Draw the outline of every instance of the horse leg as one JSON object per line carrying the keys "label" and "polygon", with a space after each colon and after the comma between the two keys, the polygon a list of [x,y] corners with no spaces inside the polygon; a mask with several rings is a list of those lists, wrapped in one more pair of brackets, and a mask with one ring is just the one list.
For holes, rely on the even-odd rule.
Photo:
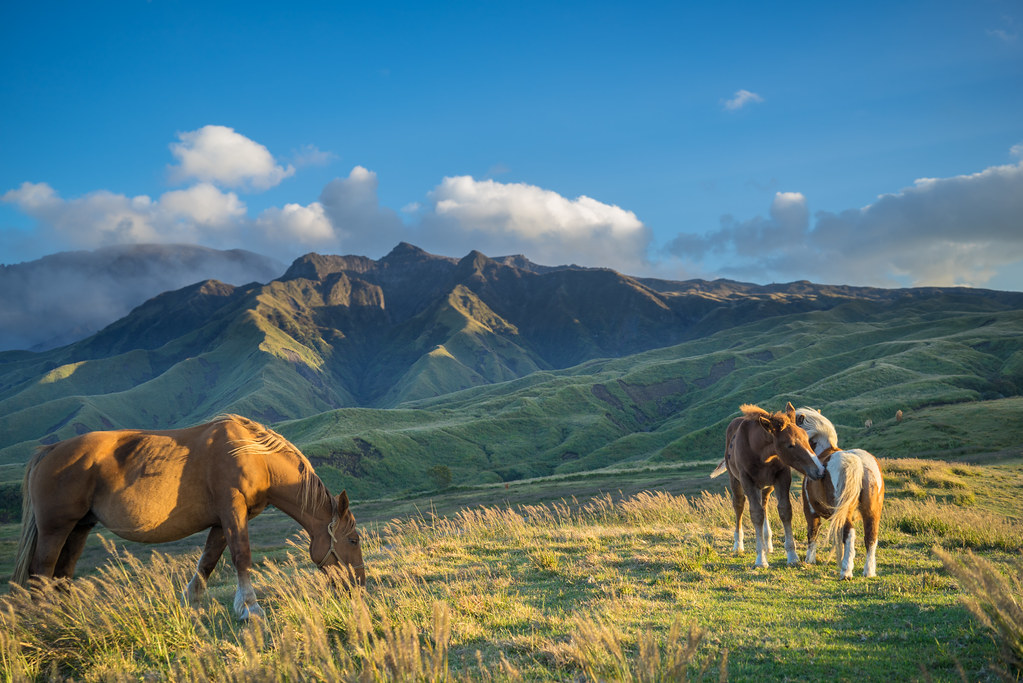
{"label": "horse leg", "polygon": [[773,554],[773,536],[769,521],[769,516],[767,512],[771,493],[773,487],[768,487],[762,491],[762,506],[764,510],[764,517],[763,530],[764,534],[766,551]]}
{"label": "horse leg", "polygon": [[207,581],[218,562],[227,545],[227,540],[223,528],[219,526],[215,526],[210,529],[202,555],[198,563],[196,572],[191,579],[183,592],[183,598],[186,605],[197,607],[200,601],[205,594]]}
{"label": "horse leg", "polygon": [[[777,481],[777,498],[779,514],[783,525],[785,539],[784,544],[787,556],[787,564],[791,566],[798,565],[800,561],[797,556],[792,526],[792,505],[790,493],[791,481],[791,474],[787,469],[782,472]],[[765,515],[765,526],[766,524],[766,513]]]}
{"label": "horse leg", "polygon": [[816,559],[817,545],[817,541],[821,524],[821,518],[816,513],[810,505],[808,495],[804,487],[801,498],[802,500],[804,515],[807,523],[807,547],[806,562],[809,564],[814,564]]}
{"label": "horse leg", "polygon": [[852,578],[855,553],[855,539],[856,535],[855,528],[852,523],[846,520],[836,545],[836,553],[838,557],[839,569],[839,578],[844,580]]}
{"label": "horse leg", "polygon": [[255,592],[252,587],[249,572],[251,568],[251,554],[247,524],[247,507],[241,493],[235,490],[231,504],[231,508],[223,525],[223,532],[237,572],[238,586],[234,601],[235,613],[239,620],[245,621],[252,617],[263,617],[263,610],[258,604]]}
{"label": "horse leg", "polygon": [[748,486],[746,492],[749,503],[751,520],[756,533],[756,550],[757,554],[754,567],[763,568],[767,568],[769,564],[767,559],[766,542],[764,531],[764,527],[766,515],[763,505],[763,497],[752,482],[752,481],[745,482]]}
{"label": "horse leg", "polygon": [[872,577],[876,576],[876,549],[878,540],[880,520],[880,516],[871,512],[869,512],[863,516],[864,522],[864,532],[866,548],[865,563],[863,576],[868,577]]}
{"label": "horse leg", "polygon": [[82,553],[89,534],[96,523],[96,518],[91,514],[76,525],[68,536],[58,557],[54,570],[53,578],[73,578],[77,563]]}
{"label": "horse leg", "polygon": [[733,552],[744,552],[742,519],[745,506],[746,497],[739,479],[730,474],[732,502],[736,520],[733,537],[734,539],[733,548]]}
{"label": "horse leg", "polygon": [[36,548],[29,569],[30,576],[35,576],[49,579],[54,578],[57,565],[66,542],[74,528],[73,524],[69,526],[39,528]]}

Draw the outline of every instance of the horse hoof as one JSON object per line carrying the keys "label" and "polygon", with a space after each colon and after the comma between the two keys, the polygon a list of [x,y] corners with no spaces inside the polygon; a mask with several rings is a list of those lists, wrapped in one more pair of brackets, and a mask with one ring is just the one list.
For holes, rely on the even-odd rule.
{"label": "horse hoof", "polygon": [[258,604],[250,605],[244,607],[238,617],[240,621],[247,622],[251,619],[259,619],[264,617],[264,613],[262,609]]}

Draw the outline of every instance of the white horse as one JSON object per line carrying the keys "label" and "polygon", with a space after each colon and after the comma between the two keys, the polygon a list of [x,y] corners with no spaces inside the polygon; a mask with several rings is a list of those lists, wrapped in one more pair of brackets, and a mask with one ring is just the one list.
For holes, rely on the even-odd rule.
{"label": "white horse", "polygon": [[876,575],[876,551],[885,486],[877,460],[872,454],[862,449],[840,450],[834,425],[818,411],[804,406],[796,411],[796,424],[806,431],[812,447],[827,471],[827,476],[820,480],[804,479],[801,496],[808,529],[808,548],[806,561],[813,564],[816,558],[817,540],[821,518],[831,519],[826,536],[835,547],[838,560],[840,579],[852,578],[855,549],[855,532],[854,523],[859,517],[863,517],[866,557],[863,575],[870,578]]}

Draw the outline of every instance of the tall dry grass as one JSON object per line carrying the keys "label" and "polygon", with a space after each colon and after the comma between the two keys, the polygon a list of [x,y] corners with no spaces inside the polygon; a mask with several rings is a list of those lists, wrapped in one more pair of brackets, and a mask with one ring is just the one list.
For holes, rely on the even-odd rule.
{"label": "tall dry grass", "polygon": [[[594,616],[566,615],[558,623],[519,592],[509,572],[535,571],[537,577],[583,576],[568,552],[549,549],[550,544],[602,543],[593,527],[619,534],[637,522],[672,525],[697,519],[699,504],[664,494],[643,494],[618,504],[608,496],[581,506],[572,501],[516,509],[476,508],[446,518],[430,516],[390,522],[378,532],[364,533],[371,586],[348,593],[333,592],[326,577],[310,568],[304,558],[307,538],[297,537],[283,559],[264,563],[255,570],[255,583],[267,616],[246,625],[236,622],[230,609],[234,574],[224,565],[211,577],[210,598],[197,611],[183,606],[178,596],[195,568],[196,554],[174,557],[155,552],[146,562],[106,541],[111,560],[94,576],[43,585],[33,594],[16,586],[0,603],[0,681],[47,680],[306,681],[391,681],[515,680],[536,677],[536,665],[513,655],[531,647],[549,668],[589,680],[683,680],[688,673],[706,670],[718,655],[712,649],[695,658],[703,633],[695,626],[685,634],[677,623],[665,632],[658,628],[634,629]],[[597,594],[600,608],[584,614],[625,612],[631,605],[615,603],[626,581],[619,574],[617,586]],[[474,553],[521,553],[513,569],[495,567]],[[515,633],[526,622],[562,635]],[[452,642],[458,642],[459,656],[452,658]]]}
{"label": "tall dry grass", "polygon": [[[48,584],[34,597],[17,587],[0,601],[0,682],[29,680],[336,681],[418,680],[429,681],[542,679],[654,681],[727,676],[729,652],[715,634],[706,635],[695,615],[708,604],[730,609],[758,591],[782,592],[795,604],[806,603],[806,582],[799,572],[764,573],[744,582],[723,570],[731,543],[732,507],[727,496],[706,494],[691,498],[650,491],[621,500],[607,494],[582,504],[574,500],[512,508],[488,507],[468,509],[448,517],[429,515],[394,521],[363,534],[369,585],[346,593],[333,592],[326,577],[308,565],[305,536],[296,537],[290,549],[256,567],[253,580],[267,616],[246,626],[235,621],[231,608],[235,576],[225,565],[212,575],[209,598],[198,611],[182,606],[178,596],[194,569],[198,553],[175,557],[157,553],[145,562],[109,544],[111,560],[97,575],[62,584]],[[886,510],[883,539],[908,539],[925,550],[934,542],[978,548],[1019,549],[1020,523],[931,501],[892,500]],[[878,564],[888,561],[882,544]],[[815,652],[796,638],[796,647]]]}
{"label": "tall dry grass", "polygon": [[972,614],[988,629],[999,650],[1002,668],[999,672],[1005,681],[1018,681],[1023,675],[1023,610],[1017,598],[1023,594],[1023,587],[1020,582],[1023,577],[1023,560],[1017,559],[1013,568],[1015,579],[1009,579],[990,562],[969,550],[957,558],[937,545],[932,550],[939,558],[947,571],[956,577],[966,594],[962,600]]}

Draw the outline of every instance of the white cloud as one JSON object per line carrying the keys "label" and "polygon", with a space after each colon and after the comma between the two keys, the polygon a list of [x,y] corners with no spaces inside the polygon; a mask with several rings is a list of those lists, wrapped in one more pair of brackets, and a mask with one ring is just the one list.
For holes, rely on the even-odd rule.
{"label": "white cloud", "polygon": [[1010,155],[1017,158],[1023,158],[1023,142],[1015,145],[1010,148]]}
{"label": "white cloud", "polygon": [[234,193],[224,193],[209,184],[200,184],[184,190],[170,191],[155,201],[144,195],[133,197],[100,190],[74,199],[63,199],[46,183],[24,183],[17,189],[6,192],[0,199],[16,205],[22,211],[37,220],[40,229],[56,244],[79,248],[89,248],[112,244],[187,242],[211,244],[235,233],[247,210]]}
{"label": "white cloud", "polygon": [[740,109],[752,103],[761,103],[765,100],[761,96],[753,92],[743,89],[739,89],[732,98],[725,101],[724,104],[725,109],[732,111]]}
{"label": "white cloud", "polygon": [[292,203],[285,205],[282,209],[272,208],[265,210],[256,221],[257,226],[269,242],[293,245],[297,243],[308,247],[337,246],[337,236],[332,225],[325,212],[323,205],[318,202],[314,202],[307,206]]}
{"label": "white cloud", "polygon": [[908,285],[983,285],[1005,266],[1023,261],[1023,162],[1013,165],[991,167],[978,173],[947,178],[918,179],[911,187],[881,197],[866,207],[838,212],[819,212],[811,229],[804,197],[797,193],[776,194],[769,219],[757,218],[741,222],[725,218],[719,231],[703,236],[681,234],[666,249],[680,258],[697,262],[718,253],[730,263],[723,270],[734,277],[786,280],[806,278],[818,281],[886,286]]}
{"label": "white cloud", "polygon": [[178,134],[180,142],[172,143],[169,148],[179,164],[171,167],[172,177],[175,181],[186,181],[192,179],[233,188],[264,190],[274,186],[296,171],[292,165],[285,167],[279,165],[266,147],[224,126],[208,125],[197,130]]}
{"label": "white cloud", "polygon": [[170,191],[161,196],[159,203],[166,211],[196,223],[215,227],[228,225],[244,217],[246,213],[246,206],[234,192],[224,193],[209,183],[201,183],[186,189]]}
{"label": "white cloud", "polygon": [[380,206],[378,195],[378,179],[376,173],[361,166],[355,166],[347,178],[336,178],[326,185],[322,191],[319,200],[337,234],[341,249],[347,253],[370,255],[381,255],[407,237],[405,224],[394,210]]}
{"label": "white cloud", "polygon": [[423,219],[423,241],[452,250],[475,248],[492,255],[523,253],[535,261],[551,264],[575,263],[585,265],[614,267],[632,272],[647,263],[646,251],[651,239],[650,231],[632,212],[585,196],[569,199],[555,192],[522,183],[509,184],[461,176],[445,178],[430,194],[432,209]]}

